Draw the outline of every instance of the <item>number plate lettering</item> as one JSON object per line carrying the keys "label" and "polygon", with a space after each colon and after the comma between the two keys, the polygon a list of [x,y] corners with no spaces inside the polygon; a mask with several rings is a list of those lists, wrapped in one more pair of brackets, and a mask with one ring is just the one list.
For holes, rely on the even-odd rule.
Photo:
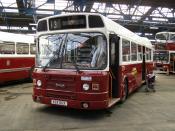
{"label": "number plate lettering", "polygon": [[64,106],[67,106],[67,101],[55,100],[51,100],[51,104]]}

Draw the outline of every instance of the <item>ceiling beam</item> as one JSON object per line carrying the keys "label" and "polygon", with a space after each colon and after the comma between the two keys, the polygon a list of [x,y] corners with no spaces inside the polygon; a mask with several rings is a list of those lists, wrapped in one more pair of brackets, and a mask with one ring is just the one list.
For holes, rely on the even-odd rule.
{"label": "ceiling beam", "polygon": [[[140,3],[140,5],[145,6],[156,6],[161,7],[174,8],[175,7],[175,3],[174,0],[142,0],[138,3]],[[126,4],[127,5],[131,3],[131,0],[87,0],[90,2],[91,1],[101,3],[106,3],[121,4]]]}
{"label": "ceiling beam", "polygon": [[93,6],[94,2],[93,1],[89,1],[91,2],[88,2],[87,6],[86,4],[85,12],[90,12]]}
{"label": "ceiling beam", "polygon": [[153,6],[155,7],[151,7],[144,15],[142,15],[141,19],[137,22],[139,23],[143,22],[146,18],[147,16],[148,18],[151,14],[157,7]]}

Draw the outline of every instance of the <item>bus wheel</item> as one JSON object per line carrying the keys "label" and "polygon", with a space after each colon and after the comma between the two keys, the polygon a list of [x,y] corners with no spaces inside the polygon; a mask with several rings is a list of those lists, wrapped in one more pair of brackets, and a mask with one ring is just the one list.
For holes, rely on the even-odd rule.
{"label": "bus wheel", "polygon": [[124,103],[127,98],[128,94],[128,82],[125,78],[124,83],[123,94],[121,95],[123,95],[121,99],[121,103]]}

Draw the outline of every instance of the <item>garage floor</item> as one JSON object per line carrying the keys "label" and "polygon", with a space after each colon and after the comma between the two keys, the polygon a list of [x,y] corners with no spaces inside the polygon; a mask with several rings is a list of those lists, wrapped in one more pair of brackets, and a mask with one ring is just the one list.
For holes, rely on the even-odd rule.
{"label": "garage floor", "polygon": [[156,93],[148,93],[144,92],[144,85],[136,92],[129,97],[127,101],[123,104],[117,104],[112,108],[108,110],[96,111],[85,111],[70,109],[60,108],[56,107],[52,107],[32,102],[32,83],[16,83],[14,84],[1,86],[0,91],[0,131],[128,131],[175,131],[175,75],[168,76],[164,74],[157,74],[156,83]]}

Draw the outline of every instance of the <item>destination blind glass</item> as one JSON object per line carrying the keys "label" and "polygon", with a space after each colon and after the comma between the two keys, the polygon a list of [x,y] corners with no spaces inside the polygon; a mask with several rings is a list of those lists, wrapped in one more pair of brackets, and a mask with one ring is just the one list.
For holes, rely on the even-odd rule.
{"label": "destination blind glass", "polygon": [[47,31],[47,21],[45,20],[43,20],[39,22],[37,28],[37,30],[38,32],[43,31]]}
{"label": "destination blind glass", "polygon": [[83,15],[77,15],[79,16],[75,15],[77,16],[68,16],[53,18],[49,19],[49,29],[52,30],[56,30],[69,29],[84,28],[86,27],[86,17]]}

